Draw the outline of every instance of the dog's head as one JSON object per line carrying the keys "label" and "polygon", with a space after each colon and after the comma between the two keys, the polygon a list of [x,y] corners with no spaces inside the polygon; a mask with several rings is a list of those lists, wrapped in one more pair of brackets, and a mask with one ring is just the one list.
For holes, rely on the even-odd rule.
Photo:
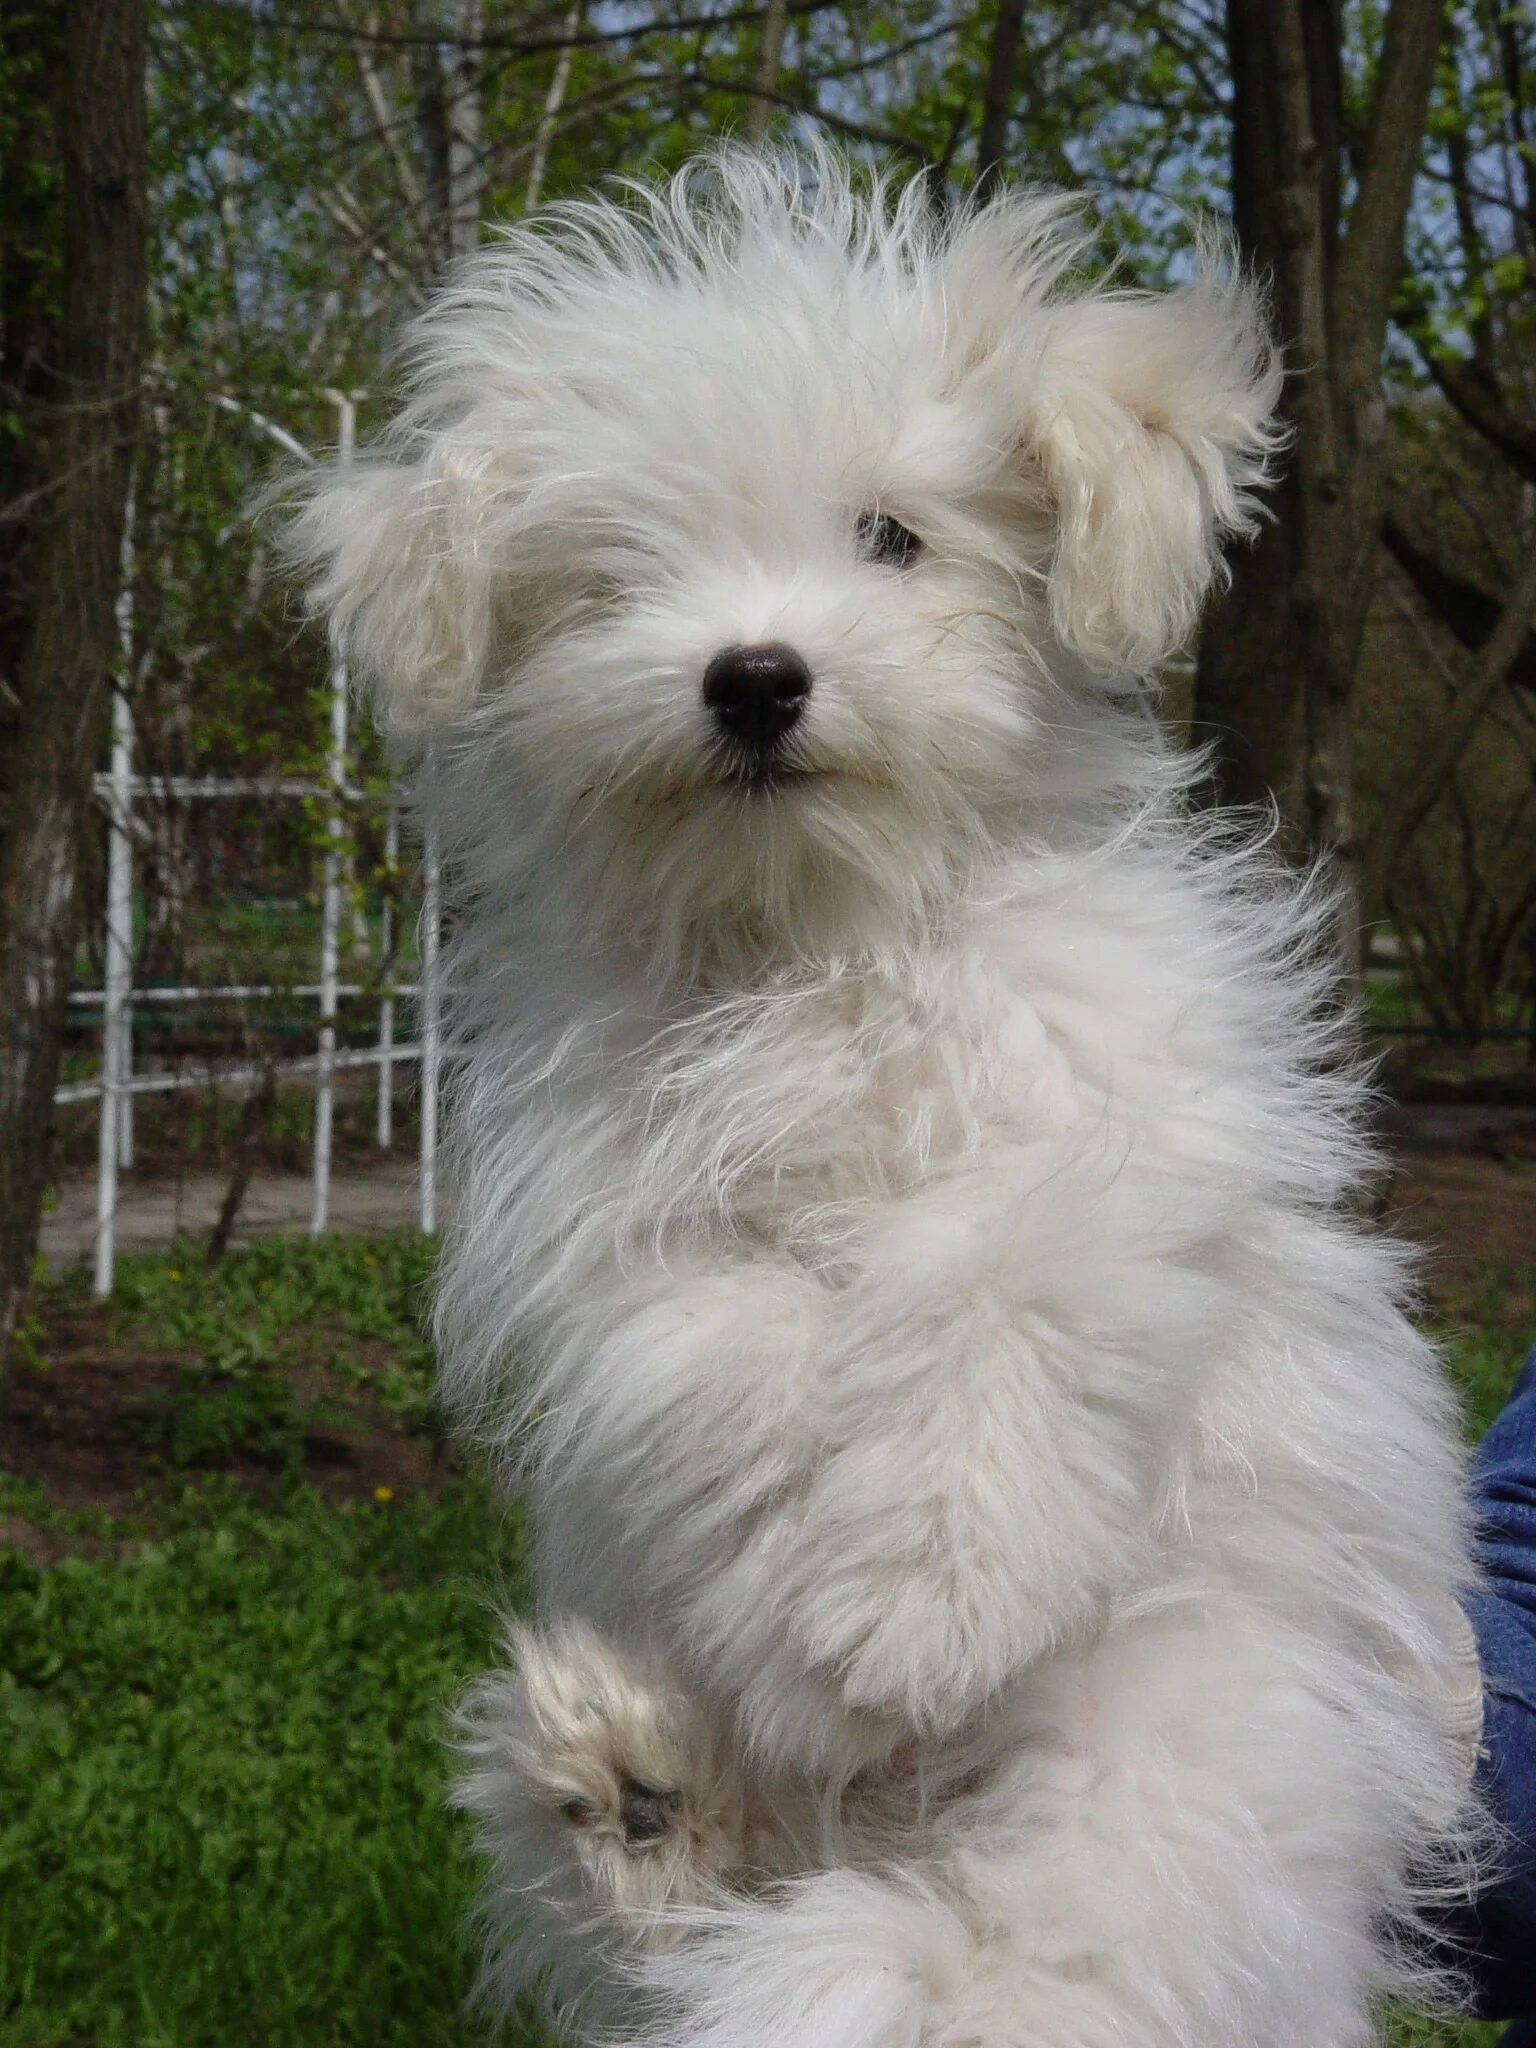
{"label": "dog's head", "polygon": [[413,398],[374,452],[313,485],[292,527],[293,545],[390,732],[430,745],[442,822],[487,889],[517,888],[519,862],[573,916],[651,935],[673,952],[747,924],[787,944],[843,944],[859,916],[925,914],[1026,807],[1065,678],[1122,678],[1150,669],[1183,640],[1219,567],[1221,537],[1246,527],[1271,449],[1279,372],[1251,291],[1210,277],[1160,297],[1074,284],[1083,240],[1061,198],[1024,195],[937,222],[916,192],[858,194],[832,158],[772,163],[728,152],[663,187],[564,208],[506,235],[463,269],[416,329]]}

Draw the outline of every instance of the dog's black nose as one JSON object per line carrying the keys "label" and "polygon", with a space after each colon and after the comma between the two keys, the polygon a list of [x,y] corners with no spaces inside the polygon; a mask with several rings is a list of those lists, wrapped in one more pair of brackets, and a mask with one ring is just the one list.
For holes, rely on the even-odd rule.
{"label": "dog's black nose", "polygon": [[779,643],[726,648],[710,661],[703,678],[703,698],[721,728],[736,744],[751,751],[766,752],[780,745],[801,718],[813,684],[808,664],[791,648]]}

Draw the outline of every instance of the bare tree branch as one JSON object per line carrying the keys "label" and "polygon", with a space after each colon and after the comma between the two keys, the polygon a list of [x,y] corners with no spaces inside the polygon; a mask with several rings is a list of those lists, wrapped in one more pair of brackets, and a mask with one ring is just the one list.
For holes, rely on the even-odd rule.
{"label": "bare tree branch", "polygon": [[[767,7],[757,7],[721,13],[702,13],[620,26],[606,30],[583,30],[568,38],[562,35],[521,38],[482,35],[456,45],[454,37],[421,32],[410,33],[367,31],[369,41],[381,47],[457,47],[527,56],[556,53],[563,48],[602,47],[656,36],[762,22]],[[274,32],[351,39],[360,32],[352,24],[271,16],[259,24]],[[826,12],[841,0],[788,0],[787,11],[792,17]],[[230,1],[219,10],[238,15],[247,24],[251,18],[247,9]]]}
{"label": "bare tree branch", "polygon": [[1448,785],[1485,713],[1506,683],[1509,669],[1531,629],[1536,609],[1536,550],[1531,551],[1493,632],[1489,636],[1404,796],[1386,812],[1366,846],[1363,869],[1379,891],[1388,886],[1404,851]]}
{"label": "bare tree branch", "polygon": [[419,213],[424,204],[424,192],[415,168],[400,141],[402,121],[391,113],[367,37],[360,35],[354,39],[354,55],[362,81],[375,132],[394,170],[401,194],[410,209]]}
{"label": "bare tree branch", "polygon": [[1480,373],[1474,363],[1460,358],[1435,356],[1421,349],[1420,356],[1431,378],[1461,418],[1495,449],[1525,481],[1536,482],[1536,425],[1515,417],[1499,387]]}
{"label": "bare tree branch", "polygon": [[[1429,552],[1390,508],[1381,527],[1383,543],[1426,607],[1469,652],[1478,652],[1486,643],[1502,618],[1505,607],[1500,599]],[[1536,634],[1528,634],[1509,664],[1508,681],[1516,688],[1536,693]]]}
{"label": "bare tree branch", "polygon": [[333,186],[317,188],[316,197],[321,207],[355,244],[366,251],[380,270],[405,292],[415,306],[424,303],[424,290],[421,281],[409,275],[374,231],[365,224],[355,201],[345,188]]}
{"label": "bare tree branch", "polygon": [[[833,132],[888,148],[907,157],[926,169],[934,163],[930,151],[910,136],[878,125],[859,121],[782,91],[776,91],[768,96],[774,104],[813,119]],[[749,96],[757,92],[754,83],[696,70],[680,75],[679,83],[697,89]]]}

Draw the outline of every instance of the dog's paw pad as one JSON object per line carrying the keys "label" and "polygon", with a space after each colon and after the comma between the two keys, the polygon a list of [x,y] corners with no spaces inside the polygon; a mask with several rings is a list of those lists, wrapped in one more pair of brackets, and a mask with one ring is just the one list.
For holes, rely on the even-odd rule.
{"label": "dog's paw pad", "polygon": [[599,1830],[610,1835],[618,1833],[626,1849],[638,1852],[654,1847],[675,1831],[683,1809],[683,1793],[676,1789],[659,1789],[627,1775],[620,1779],[616,1803],[577,1797],[565,1801],[561,1808],[563,1818],[575,1831]]}
{"label": "dog's paw pad", "polygon": [[682,1806],[682,1795],[679,1791],[656,1789],[630,1777],[622,1781],[620,1796],[620,1817],[626,1846],[632,1849],[646,1848],[664,1839],[676,1825]]}

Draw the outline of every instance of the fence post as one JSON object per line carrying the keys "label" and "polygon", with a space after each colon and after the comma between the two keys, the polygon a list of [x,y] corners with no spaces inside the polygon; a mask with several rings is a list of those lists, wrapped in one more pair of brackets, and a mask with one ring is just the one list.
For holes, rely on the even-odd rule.
{"label": "fence post", "polygon": [[125,1041],[131,1026],[128,1003],[133,967],[132,830],[132,717],[123,676],[113,686],[112,744],[109,798],[107,901],[104,937],[104,977],[94,1289],[98,1297],[112,1292],[115,1263],[115,1223],[119,1163],[129,1163],[125,1155],[127,1087],[130,1060]]}
{"label": "fence post", "polygon": [[[134,831],[132,770],[134,733],[132,703],[135,546],[135,498],[130,494],[122,541],[119,590],[115,609],[122,685],[113,697],[114,774],[116,770],[116,750],[120,735],[125,748],[121,795],[125,816],[125,830],[121,843],[109,838],[109,861],[116,856],[121,862],[122,927],[126,946],[124,983],[118,1032],[119,1058],[117,1073],[119,1104],[118,1164],[130,1170],[134,1163],[134,1099],[129,1086],[133,1069],[133,1039],[132,976],[134,955],[132,837]],[[109,917],[112,882],[109,864]]]}
{"label": "fence post", "polygon": [[392,1141],[393,1048],[394,1044],[396,962],[392,958],[395,925],[394,902],[399,849],[399,805],[392,795],[387,803],[385,821],[385,875],[381,896],[379,948],[381,989],[378,1031],[379,1063],[376,1138],[380,1148],[388,1148]]}
{"label": "fence post", "polygon": [[[323,878],[317,1090],[314,1129],[314,1189],[310,1235],[317,1238],[328,1224],[334,1124],[334,1087],[339,947],[345,821],[342,808],[346,784],[348,729],[348,680],[345,662],[334,652],[330,680],[330,742],[326,768],[332,790]],[[347,393],[327,391],[338,412],[338,460],[344,464],[352,458],[355,438],[355,403]]]}
{"label": "fence post", "polygon": [[437,1152],[439,1055],[441,1027],[440,954],[441,928],[441,867],[435,834],[428,830],[424,847],[424,898],[419,983],[421,1087],[419,1187],[421,1231],[432,1233],[437,1225]]}

